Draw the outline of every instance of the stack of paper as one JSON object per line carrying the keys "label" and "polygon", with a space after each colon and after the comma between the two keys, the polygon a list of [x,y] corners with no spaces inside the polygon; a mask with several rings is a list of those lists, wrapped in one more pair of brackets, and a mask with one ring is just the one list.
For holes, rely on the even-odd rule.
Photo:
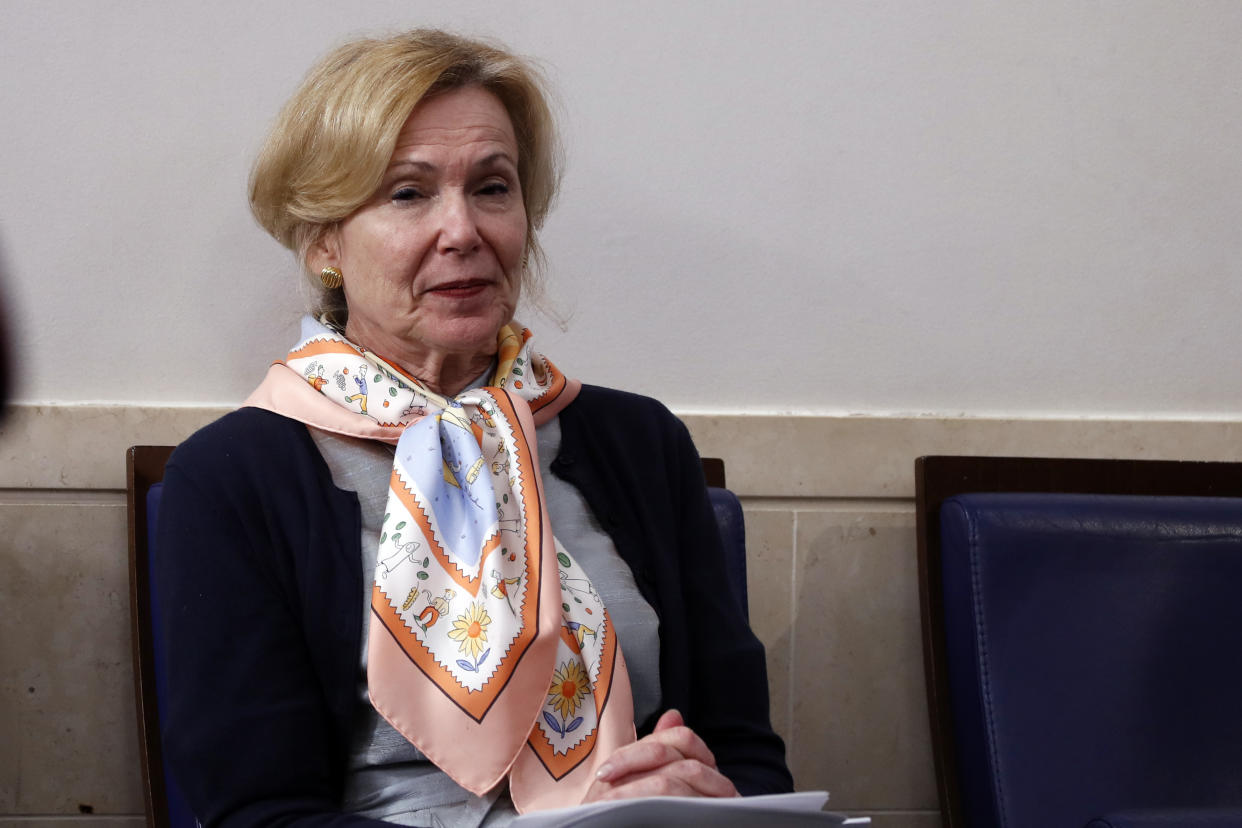
{"label": "stack of paper", "polygon": [[798,828],[805,826],[870,825],[870,817],[848,817],[822,810],[828,799],[828,792],[818,791],[726,799],[681,797],[655,797],[596,803],[568,808],[536,812],[519,817],[511,824],[516,828],[628,828],[632,826],[695,826],[710,825],[714,828],[752,828],[756,826],[779,828]]}

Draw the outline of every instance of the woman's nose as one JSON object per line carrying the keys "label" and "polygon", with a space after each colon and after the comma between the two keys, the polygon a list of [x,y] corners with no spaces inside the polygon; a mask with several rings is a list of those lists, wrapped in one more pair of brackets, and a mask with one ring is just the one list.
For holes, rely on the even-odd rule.
{"label": "woman's nose", "polygon": [[468,199],[457,193],[442,195],[441,224],[438,247],[440,252],[464,254],[472,252],[479,247],[481,240],[473,211]]}

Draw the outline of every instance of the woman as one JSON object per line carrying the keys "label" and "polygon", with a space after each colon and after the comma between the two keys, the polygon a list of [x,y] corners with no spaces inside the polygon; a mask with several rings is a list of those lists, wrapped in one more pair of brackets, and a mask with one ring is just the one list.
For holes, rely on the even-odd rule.
{"label": "woman", "polygon": [[547,106],[531,67],[500,49],[432,30],[352,42],[331,53],[312,71],[279,117],[252,173],[251,206],[262,226],[301,258],[319,293],[301,340],[240,408],[179,446],[167,468],[159,541],[170,681],[165,740],[174,773],[201,821],[208,825],[306,820],[461,825],[501,823],[519,811],[649,794],[729,796],[790,790],[782,745],[769,726],[763,652],[729,594],[696,454],[684,427],[654,400],[576,383],[539,354],[512,314],[540,253],[536,235],[556,189],[555,143]]}

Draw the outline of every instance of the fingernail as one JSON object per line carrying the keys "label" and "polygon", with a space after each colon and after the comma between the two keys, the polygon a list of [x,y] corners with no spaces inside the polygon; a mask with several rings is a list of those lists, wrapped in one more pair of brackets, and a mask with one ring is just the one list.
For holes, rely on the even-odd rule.
{"label": "fingernail", "polygon": [[606,763],[600,766],[596,773],[596,778],[603,781],[607,781],[612,772],[612,766]]}

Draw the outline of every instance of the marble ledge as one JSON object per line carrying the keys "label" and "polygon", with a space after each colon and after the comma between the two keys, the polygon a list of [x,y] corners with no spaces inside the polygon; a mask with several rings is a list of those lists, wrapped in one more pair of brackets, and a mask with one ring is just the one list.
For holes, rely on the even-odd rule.
{"label": "marble ledge", "polygon": [[123,405],[14,405],[0,424],[0,489],[125,489],[126,449],[137,444],[174,445],[231,409],[220,407],[186,407]]}
{"label": "marble ledge", "polygon": [[702,455],[722,457],[725,461],[728,485],[742,497],[835,498],[902,500],[914,497],[914,460],[921,455],[967,455],[1236,461],[1242,459],[1242,421],[1221,421],[876,417],[737,416],[691,415],[683,417]]}
{"label": "marble ledge", "polygon": [[[929,454],[972,454],[1010,456],[1119,457],[1134,459],[1242,460],[1242,421],[1051,419],[689,414],[682,416],[703,455],[725,459],[729,486],[742,497],[909,499],[914,495],[913,464],[916,457]],[[183,407],[136,405],[13,405],[0,427],[0,488],[37,488],[124,489],[124,450],[132,444],[174,444],[230,409],[223,407]]]}

